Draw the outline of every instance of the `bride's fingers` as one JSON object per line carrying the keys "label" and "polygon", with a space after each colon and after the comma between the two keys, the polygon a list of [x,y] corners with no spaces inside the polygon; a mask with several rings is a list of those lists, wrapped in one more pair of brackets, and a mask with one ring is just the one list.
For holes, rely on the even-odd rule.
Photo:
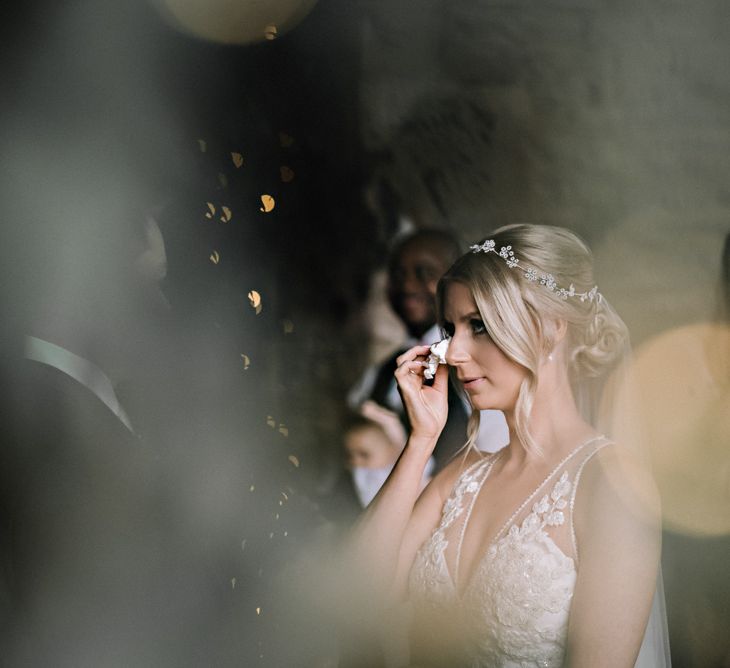
{"label": "bride's fingers", "polygon": [[422,360],[415,359],[417,360],[407,360],[401,363],[397,368],[395,372],[396,378],[405,378],[411,375],[417,375],[422,376],[424,367],[428,364]]}
{"label": "bride's fingers", "polygon": [[444,364],[439,364],[434,375],[434,381],[432,387],[436,390],[440,392],[446,392],[448,387],[448,366]]}
{"label": "bride's fingers", "polygon": [[430,346],[426,345],[419,345],[408,350],[396,358],[396,364],[399,368],[404,362],[415,360],[418,356],[423,357],[427,356],[430,350]]}

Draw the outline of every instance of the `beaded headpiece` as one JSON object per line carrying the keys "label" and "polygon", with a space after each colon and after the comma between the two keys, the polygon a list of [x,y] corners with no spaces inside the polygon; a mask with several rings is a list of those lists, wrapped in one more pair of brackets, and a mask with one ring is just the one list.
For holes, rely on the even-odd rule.
{"label": "beaded headpiece", "polygon": [[556,292],[561,299],[566,300],[570,297],[577,297],[581,302],[588,301],[592,302],[596,300],[599,304],[603,297],[596,286],[587,292],[576,292],[573,283],[567,288],[559,287],[551,274],[541,274],[534,268],[520,264],[520,259],[515,257],[511,245],[501,247],[497,252],[495,240],[487,240],[483,243],[470,246],[472,253],[494,253],[504,259],[508,267],[512,269],[518,268],[524,270],[524,276],[528,281],[538,283],[552,292]]}

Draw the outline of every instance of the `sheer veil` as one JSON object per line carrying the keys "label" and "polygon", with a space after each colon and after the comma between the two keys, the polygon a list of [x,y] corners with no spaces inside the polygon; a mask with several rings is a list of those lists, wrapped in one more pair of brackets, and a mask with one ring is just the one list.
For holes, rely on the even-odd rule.
{"label": "sheer veil", "polygon": [[[642,433],[639,394],[634,377],[632,348],[627,337],[616,363],[610,372],[602,377],[589,379],[575,384],[573,388],[578,406],[585,419],[611,440],[630,451],[650,471],[651,467],[648,449]],[[655,591],[646,630],[635,668],[671,668],[671,662],[667,618],[661,564],[658,570]],[[603,308],[614,311],[602,296]]]}

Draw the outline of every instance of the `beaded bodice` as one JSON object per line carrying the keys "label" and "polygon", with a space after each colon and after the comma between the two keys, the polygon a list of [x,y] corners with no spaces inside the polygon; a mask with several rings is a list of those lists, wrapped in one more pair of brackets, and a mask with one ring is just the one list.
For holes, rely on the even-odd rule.
{"label": "beaded bodice", "polygon": [[601,437],[582,444],[561,461],[505,523],[493,538],[468,579],[462,585],[459,571],[462,542],[478,496],[500,453],[480,459],[461,474],[443,508],[440,523],[417,553],[410,575],[410,592],[416,611],[423,610],[458,621],[463,633],[463,664],[474,667],[561,666],[564,658],[569,612],[577,574],[575,538],[572,526],[572,512],[578,479],[584,465],[596,451],[608,443]]}

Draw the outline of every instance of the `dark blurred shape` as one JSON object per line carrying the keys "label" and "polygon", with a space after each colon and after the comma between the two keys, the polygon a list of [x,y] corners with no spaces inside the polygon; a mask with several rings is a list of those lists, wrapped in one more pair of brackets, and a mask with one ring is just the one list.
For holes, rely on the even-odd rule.
{"label": "dark blurred shape", "polygon": [[473,220],[464,221],[464,215],[479,221],[483,214],[483,195],[492,178],[488,161],[491,151],[495,120],[493,115],[480,101],[465,94],[459,95],[427,94],[418,99],[411,112],[399,126],[385,148],[376,168],[376,181],[385,181],[400,204],[401,213],[414,221],[418,227],[447,227],[453,230],[473,226]]}

